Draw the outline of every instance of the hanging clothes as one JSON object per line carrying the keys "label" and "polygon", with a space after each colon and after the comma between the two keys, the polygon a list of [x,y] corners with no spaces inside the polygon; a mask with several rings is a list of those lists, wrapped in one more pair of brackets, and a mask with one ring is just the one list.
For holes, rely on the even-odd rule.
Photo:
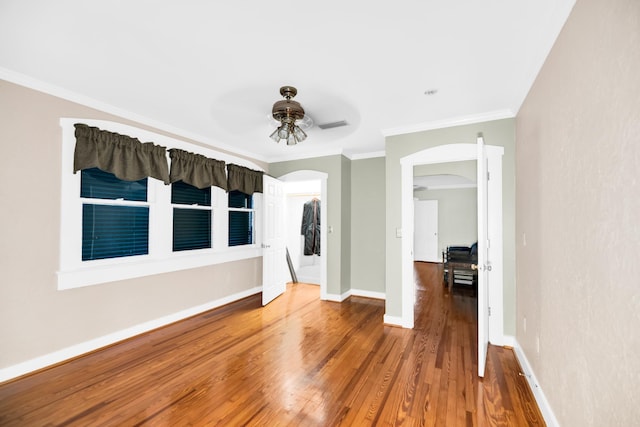
{"label": "hanging clothes", "polygon": [[320,255],[320,200],[314,198],[304,204],[302,220],[301,233],[304,237],[304,255]]}

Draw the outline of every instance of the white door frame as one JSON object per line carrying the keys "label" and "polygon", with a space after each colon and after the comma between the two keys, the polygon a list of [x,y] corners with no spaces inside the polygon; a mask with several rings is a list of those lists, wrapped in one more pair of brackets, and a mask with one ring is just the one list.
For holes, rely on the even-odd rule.
{"label": "white door frame", "polygon": [[311,170],[298,170],[279,177],[277,178],[284,182],[311,181],[316,180],[320,180],[321,184],[321,193],[320,197],[322,204],[320,211],[321,215],[320,220],[321,228],[320,239],[321,237],[320,245],[322,252],[320,259],[320,296],[321,300],[328,300],[327,287],[327,263],[328,255],[327,232],[327,214],[328,208],[327,183],[328,173]]}
{"label": "white door frame", "polygon": [[[401,326],[412,329],[414,325],[414,309],[415,297],[412,250],[413,242],[413,174],[415,165],[444,163],[471,160],[478,161],[477,144],[448,144],[426,149],[401,158],[401,228],[403,237],[401,244],[402,304]],[[491,315],[489,319],[489,341],[493,343],[504,343],[503,322],[503,264],[502,257],[503,253],[502,228],[502,162],[501,158],[504,152],[504,147],[486,145],[489,172],[491,176],[489,194],[489,210],[491,214],[488,227],[492,248],[495,252],[495,257],[492,261],[492,270],[490,276],[489,304],[491,308]]]}

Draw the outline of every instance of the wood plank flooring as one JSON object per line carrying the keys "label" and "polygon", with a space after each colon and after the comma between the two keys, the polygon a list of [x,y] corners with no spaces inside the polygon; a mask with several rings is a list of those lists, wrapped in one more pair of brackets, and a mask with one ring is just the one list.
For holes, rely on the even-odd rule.
{"label": "wood plank flooring", "polygon": [[382,426],[391,425],[422,426],[528,426],[545,425],[511,349],[490,346],[485,379],[477,378],[476,331],[476,298],[457,288],[450,295],[442,284],[442,270],[438,264],[416,263],[415,274],[417,284],[415,329],[411,330],[383,325],[384,301],[353,297],[342,303],[320,301],[318,286],[302,284],[289,285],[287,292],[263,309],[259,294],[134,338],[18,380],[0,384],[0,426],[328,426]]}

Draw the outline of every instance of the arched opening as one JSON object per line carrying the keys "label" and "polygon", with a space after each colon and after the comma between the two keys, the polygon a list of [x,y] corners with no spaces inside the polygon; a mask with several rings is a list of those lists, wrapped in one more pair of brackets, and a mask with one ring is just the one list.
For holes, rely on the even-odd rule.
{"label": "arched opening", "polygon": [[[414,321],[414,303],[415,293],[413,277],[413,255],[412,257],[414,228],[413,219],[413,178],[414,166],[429,164],[436,164],[471,160],[478,161],[478,149],[476,144],[450,144],[433,147],[401,158],[401,212],[403,236],[409,237],[402,240],[401,270],[402,274],[402,327],[412,328]],[[492,213],[489,220],[489,232],[495,257],[492,267],[490,293],[483,295],[478,295],[478,299],[487,297],[493,314],[489,319],[485,319],[489,324],[489,339],[494,342],[502,341],[503,335],[502,246],[502,165],[501,159],[504,149],[496,146],[485,146],[488,159],[488,170],[492,177],[489,191],[488,208]]]}
{"label": "arched opening", "polygon": [[[310,278],[309,282],[315,283],[315,274],[319,272],[318,279],[320,287],[320,299],[327,300],[327,226],[327,173],[310,170],[301,170],[286,174],[277,178],[285,183],[285,193],[287,186],[291,186],[295,189],[289,193],[293,196],[291,201],[293,205],[300,204],[293,198],[303,200],[317,198],[321,201],[320,218],[320,241],[321,255],[304,256],[301,251],[293,254],[292,259],[295,268],[300,268],[301,274],[301,279]],[[301,233],[299,221],[289,221],[286,231],[288,241],[293,242],[292,245],[297,244]],[[290,248],[292,253],[294,248]]]}

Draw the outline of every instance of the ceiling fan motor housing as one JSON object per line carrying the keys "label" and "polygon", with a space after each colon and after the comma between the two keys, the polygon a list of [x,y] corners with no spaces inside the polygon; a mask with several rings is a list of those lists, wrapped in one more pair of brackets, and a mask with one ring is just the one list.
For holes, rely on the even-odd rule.
{"label": "ceiling fan motor housing", "polygon": [[286,99],[277,101],[273,106],[272,111],[273,118],[279,121],[294,121],[304,119],[305,112],[301,105],[297,101],[293,101],[291,98],[295,97],[297,93],[297,88],[290,86],[284,86],[280,88],[280,94]]}
{"label": "ceiling fan motor housing", "polygon": [[304,110],[298,102],[290,100],[282,100],[276,102],[273,107],[272,112],[274,119],[281,121],[285,119],[290,118],[294,120],[301,120],[304,116]]}

